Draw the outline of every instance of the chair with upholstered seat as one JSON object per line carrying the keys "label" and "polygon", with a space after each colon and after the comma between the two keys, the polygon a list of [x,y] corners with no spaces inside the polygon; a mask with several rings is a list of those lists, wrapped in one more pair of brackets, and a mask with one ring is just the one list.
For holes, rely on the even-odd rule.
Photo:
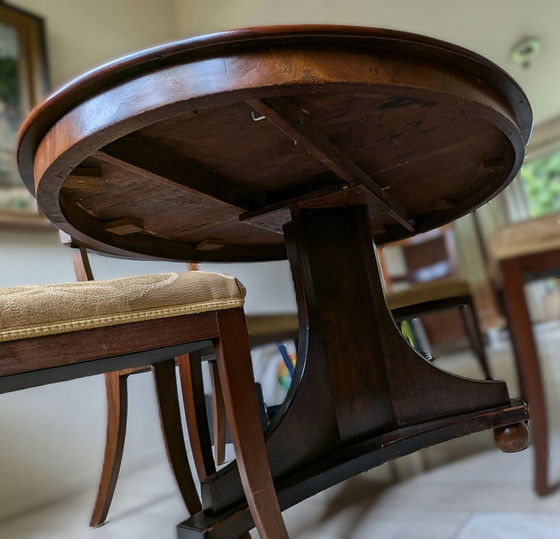
{"label": "chair with upholstered seat", "polygon": [[[161,417],[166,439],[173,441],[182,436],[175,377],[175,358],[215,345],[221,387],[247,502],[261,537],[287,537],[268,465],[254,385],[245,318],[243,313],[244,289],[234,277],[202,272],[183,272],[121,279],[54,285],[13,287],[0,290],[0,393],[79,377],[149,366],[154,373],[160,399]],[[202,510],[185,454],[172,454],[178,444],[167,444],[171,461],[182,462],[182,472],[178,478],[190,514]]]}
{"label": "chair with upholstered seat", "polygon": [[[187,355],[179,355],[176,359],[181,381],[182,396],[187,422],[187,426],[194,464],[200,482],[216,470],[216,465],[223,464],[225,460],[226,426],[224,403],[214,349],[212,345]],[[105,374],[107,402],[107,426],[106,443],[102,471],[95,504],[90,523],[92,527],[100,526],[106,521],[117,483],[125,443],[128,405],[127,390],[127,380],[130,375],[144,372],[150,368],[145,366]],[[250,347],[296,337],[298,326],[297,314],[246,315]],[[170,465],[184,499],[188,496],[188,485],[184,485],[182,478],[184,474],[186,447],[181,431],[167,429],[162,423],[162,432],[168,452]],[[90,262],[89,249],[66,234],[60,232],[61,242],[73,249],[74,270],[78,281],[94,281],[94,276]],[[208,427],[205,396],[201,364],[203,359],[209,362],[212,381],[212,435]],[[164,408],[166,392],[156,378],[155,385],[160,411],[164,415],[168,413]],[[188,263],[189,270],[198,270],[198,264]],[[212,437],[214,441],[214,455],[212,455]]]}
{"label": "chair with upholstered seat", "polygon": [[[485,378],[492,379],[491,371],[484,347],[482,334],[478,320],[470,283],[458,274],[454,239],[452,226],[449,225],[390,245],[399,255],[402,274],[394,275],[389,271],[386,255],[387,246],[379,253],[385,282],[387,303],[396,321],[400,321],[421,318],[423,325],[428,325],[428,343],[433,339],[448,339],[466,334],[471,347],[477,358]],[[444,314],[439,315],[435,314],[447,310],[457,310],[460,316]],[[406,286],[399,289],[397,285]]]}
{"label": "chair with upholstered seat", "polygon": [[487,379],[493,379],[485,351],[481,332],[478,322],[469,283],[465,279],[449,277],[444,279],[417,284],[409,288],[386,294],[388,306],[397,322],[413,319],[428,314],[450,309],[458,309],[463,321],[464,327],[471,346],[479,361],[482,371]]}

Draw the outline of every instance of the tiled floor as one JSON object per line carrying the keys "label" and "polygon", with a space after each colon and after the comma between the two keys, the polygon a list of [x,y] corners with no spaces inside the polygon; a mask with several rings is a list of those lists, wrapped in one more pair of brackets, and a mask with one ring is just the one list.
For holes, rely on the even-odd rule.
{"label": "tiled floor", "polygon": [[[316,496],[284,513],[291,539],[554,539],[560,537],[560,493],[544,498],[538,498],[531,491],[531,451],[513,455],[505,455],[496,450],[490,450],[394,484],[379,480],[376,473],[363,474]],[[0,525],[0,538],[12,539],[176,539],[175,525],[187,516],[166,466],[163,462],[141,472],[121,477],[108,524],[97,529],[89,529],[87,524],[94,493],[89,491]]]}
{"label": "tiled floor", "polygon": [[[486,432],[443,444],[361,475],[328,490],[284,512],[291,539],[554,539],[560,538],[560,492],[544,498],[537,497],[532,490],[532,450],[512,455],[504,455],[492,446],[491,433]],[[87,527],[95,493],[91,491],[79,493],[71,498],[21,517],[0,523],[0,539],[176,539],[175,525],[187,517],[164,459],[143,471],[120,477],[108,524],[93,531]],[[516,390],[510,353],[507,343],[493,347],[490,351],[496,378],[510,379],[513,395]],[[477,364],[465,353],[440,359],[441,366],[468,376],[479,376]],[[545,328],[545,347],[559,340],[560,327]]]}

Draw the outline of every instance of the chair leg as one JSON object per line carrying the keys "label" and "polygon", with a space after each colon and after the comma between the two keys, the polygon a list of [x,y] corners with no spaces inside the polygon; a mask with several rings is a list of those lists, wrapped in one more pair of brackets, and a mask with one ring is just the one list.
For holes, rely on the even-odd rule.
{"label": "chair leg", "polygon": [[208,425],[201,364],[202,360],[200,351],[186,355],[180,356],[176,359],[179,369],[186,420],[187,428],[194,461],[198,477],[200,481],[216,471],[215,466],[209,429]]}
{"label": "chair leg", "polygon": [[210,364],[213,390],[212,397],[212,421],[214,441],[214,458],[217,465],[222,465],[225,461],[226,429],[225,405],[219,377],[219,369],[216,361],[211,361]]}
{"label": "chair leg", "polygon": [[191,472],[184,440],[180,411],[175,372],[175,358],[151,366],[154,377],[159,407],[162,430],[169,460],[186,507],[191,515],[201,511],[202,507]]}
{"label": "chair leg", "polygon": [[484,347],[482,335],[478,322],[476,312],[473,303],[465,303],[464,306],[459,309],[470,343],[478,358],[486,379],[491,380],[493,379],[489,365],[488,359]]}
{"label": "chair leg", "polygon": [[269,465],[260,419],[251,362],[245,318],[241,309],[220,311],[216,313],[220,332],[220,338],[217,344],[218,368],[230,430],[235,449],[237,463],[246,498],[255,524],[261,539],[287,539],[288,535],[282,517]]}
{"label": "chair leg", "polygon": [[90,527],[97,527],[105,523],[114,493],[122,460],[126,430],[127,416],[127,381],[128,375],[117,372],[105,373],[108,412],[107,417],[107,428],[105,453],[100,483],[94,508],[90,523]]}

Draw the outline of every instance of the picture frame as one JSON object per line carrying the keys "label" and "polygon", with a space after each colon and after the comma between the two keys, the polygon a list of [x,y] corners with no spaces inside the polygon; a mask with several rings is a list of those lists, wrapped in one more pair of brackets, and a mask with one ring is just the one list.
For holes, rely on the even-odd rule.
{"label": "picture frame", "polygon": [[17,135],[21,123],[27,114],[48,92],[48,81],[45,42],[44,23],[43,18],[0,1],[0,225],[38,224],[45,219],[39,214],[34,198],[24,185],[17,169],[15,152]]}

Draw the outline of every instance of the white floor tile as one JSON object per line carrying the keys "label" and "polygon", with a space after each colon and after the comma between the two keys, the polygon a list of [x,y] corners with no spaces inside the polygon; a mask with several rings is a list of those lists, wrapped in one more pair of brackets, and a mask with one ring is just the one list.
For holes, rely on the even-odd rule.
{"label": "white floor tile", "polygon": [[457,539],[556,539],[560,536],[560,515],[504,512],[498,513],[478,514],[472,517],[461,532]]}

